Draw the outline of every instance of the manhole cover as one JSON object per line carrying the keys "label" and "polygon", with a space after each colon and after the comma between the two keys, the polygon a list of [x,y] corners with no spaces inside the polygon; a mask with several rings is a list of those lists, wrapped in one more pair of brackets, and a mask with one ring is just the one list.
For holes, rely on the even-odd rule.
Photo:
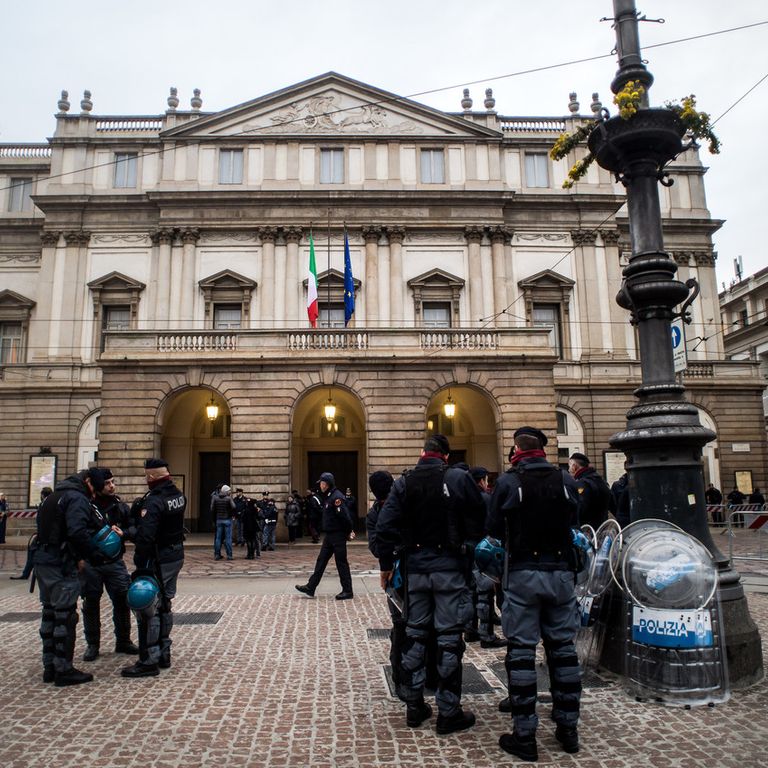
{"label": "manhole cover", "polygon": [[379,640],[383,639],[388,640],[390,636],[390,630],[387,628],[367,628],[367,635],[368,639],[375,640],[373,639]]}
{"label": "manhole cover", "polygon": [[[495,690],[485,679],[473,664],[462,664],[462,695],[480,695],[490,693]],[[387,684],[391,695],[395,697],[395,691],[392,677],[391,666],[387,665],[383,667]],[[432,692],[428,687],[426,690]]]}
{"label": "manhole cover", "polygon": [[200,613],[175,613],[173,617],[174,625],[215,625],[221,618],[224,612],[202,612]]}

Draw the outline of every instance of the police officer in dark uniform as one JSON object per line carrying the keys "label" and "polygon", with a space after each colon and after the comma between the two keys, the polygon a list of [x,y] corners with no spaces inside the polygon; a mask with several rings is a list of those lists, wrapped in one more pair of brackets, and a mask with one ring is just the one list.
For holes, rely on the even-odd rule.
{"label": "police officer in dark uniform", "polygon": [[313,573],[305,585],[295,585],[296,590],[312,598],[329,561],[333,555],[343,591],[336,595],[337,600],[353,599],[354,595],[350,569],[347,557],[347,540],[353,538],[352,521],[345,503],[344,494],[336,488],[334,475],[326,471],[319,477],[320,500],[322,511],[322,526],[325,534]]}
{"label": "police officer in dark uniform", "polygon": [[78,620],[76,608],[81,586],[78,574],[84,568],[86,560],[94,561],[98,559],[98,549],[85,523],[100,514],[93,504],[94,488],[88,469],[62,480],[40,506],[37,516],[38,545],[34,557],[35,577],[39,585],[39,594],[42,610],[40,634],[42,640],[43,682],[53,682],[59,687],[91,682],[93,675],[79,671],[72,664],[76,639],[76,627]]}
{"label": "police officer in dark uniform", "polygon": [[134,541],[135,545],[134,561],[136,568],[133,578],[146,574],[156,579],[160,589],[160,598],[154,615],[137,612],[139,644],[139,659],[135,664],[122,669],[121,674],[126,677],[157,676],[160,668],[169,668],[171,664],[171,642],[170,635],[173,624],[172,601],[176,593],[177,579],[184,562],[184,516],[187,502],[185,496],[174,484],[168,470],[168,464],[163,459],[152,458],[145,461],[145,476],[149,490],[137,506]]}
{"label": "police officer in dark uniform", "polygon": [[569,457],[568,471],[576,481],[577,489],[580,498],[579,525],[589,524],[595,531],[608,517],[608,513],[611,503],[611,490],[607,483],[591,464],[589,459],[585,454],[576,452]]}
{"label": "police officer in dark uniform", "polygon": [[[124,544],[117,555],[112,558],[101,558],[95,562],[87,562],[81,573],[83,627],[87,645],[83,661],[93,661],[99,656],[101,628],[100,615],[100,601],[105,587],[112,603],[115,640],[115,653],[138,654],[139,648],[130,640],[131,624],[130,611],[126,600],[130,579],[123,557],[125,549]],[[96,496],[94,502],[102,516],[93,524],[93,517],[82,522],[94,533],[105,524],[117,527],[126,533],[130,526],[130,509],[115,492],[114,476],[109,468],[92,468],[89,472]]]}
{"label": "police officer in dark uniform", "polygon": [[535,761],[538,756],[536,737],[538,718],[536,714],[536,649],[539,639],[543,639],[549,669],[556,737],[566,752],[575,753],[579,748],[577,727],[581,692],[581,675],[574,642],[579,623],[575,587],[572,527],[578,525],[578,495],[574,479],[565,471],[548,463],[543,449],[548,438],[534,427],[522,427],[514,433],[514,447],[509,456],[512,468],[497,479],[487,522],[488,534],[505,543],[507,555],[502,625],[509,644],[505,661],[514,731],[499,738],[501,749],[525,760]]}
{"label": "police officer in dark uniform", "polygon": [[438,709],[437,734],[447,734],[473,727],[475,714],[461,708],[462,660],[465,647],[461,632],[474,611],[467,579],[467,558],[465,543],[469,537],[466,521],[484,514],[484,505],[477,486],[467,471],[448,467],[449,443],[443,435],[436,434],[426,440],[418,464],[397,479],[379,515],[376,531],[382,588],[385,588],[392,574],[394,549],[400,549],[401,567],[405,560],[406,601],[405,605],[406,637],[402,654],[403,692],[407,702],[406,722],[409,727],[417,727],[431,716],[433,710],[424,700],[426,656],[429,633],[432,625],[437,634],[437,655],[438,685],[435,697]]}

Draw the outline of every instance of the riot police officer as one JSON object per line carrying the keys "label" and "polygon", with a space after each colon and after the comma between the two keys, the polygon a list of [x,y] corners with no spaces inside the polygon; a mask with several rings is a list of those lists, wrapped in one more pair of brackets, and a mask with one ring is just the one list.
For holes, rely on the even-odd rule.
{"label": "riot police officer", "polygon": [[467,579],[468,572],[465,542],[473,536],[466,523],[474,518],[483,516],[485,509],[478,487],[467,471],[448,467],[449,443],[443,435],[436,434],[426,440],[418,464],[397,479],[379,515],[376,530],[382,587],[385,588],[392,574],[394,549],[399,549],[406,582],[406,600],[405,605],[406,637],[402,653],[402,689],[407,703],[406,722],[409,727],[417,727],[431,716],[433,710],[424,700],[425,665],[429,633],[432,625],[437,634],[437,657],[438,685],[435,697],[438,709],[437,734],[446,734],[471,728],[475,722],[475,714],[461,708],[462,660],[465,647],[461,632],[474,611]]}
{"label": "riot police officer", "polygon": [[353,599],[354,595],[350,569],[347,557],[347,540],[354,537],[351,518],[346,507],[344,496],[336,487],[334,475],[326,471],[319,477],[320,501],[322,508],[322,527],[325,534],[313,573],[305,585],[295,585],[296,590],[312,598],[329,561],[333,555],[343,591],[336,595],[337,600]]}
{"label": "riot police officer", "polygon": [[42,642],[43,682],[53,682],[60,687],[80,684],[92,681],[94,676],[76,669],[72,664],[76,639],[77,612],[76,608],[81,586],[78,574],[84,568],[86,560],[95,561],[100,557],[99,545],[91,535],[90,525],[83,522],[93,520],[100,514],[93,504],[94,488],[88,469],[62,480],[40,506],[37,516],[38,545],[34,555],[35,577],[39,585],[39,596],[42,607],[40,634]]}
{"label": "riot police officer", "polygon": [[535,662],[537,641],[543,639],[549,670],[553,704],[552,717],[556,724],[556,738],[567,753],[579,752],[577,727],[581,692],[581,675],[574,642],[578,624],[571,528],[578,522],[578,495],[575,481],[567,472],[547,463],[544,449],[547,437],[535,427],[521,427],[514,434],[514,446],[509,456],[512,467],[497,480],[487,520],[488,534],[505,543],[507,555],[502,623],[508,646],[505,662],[509,687],[509,702],[514,728],[511,734],[502,734],[498,743],[504,751],[530,761],[537,760],[536,670]]}
{"label": "riot police officer", "polygon": [[[112,603],[115,640],[115,652],[133,655],[138,654],[139,648],[130,639],[131,623],[130,612],[126,600],[130,579],[123,557],[125,547],[121,544],[119,551],[113,558],[100,558],[94,562],[87,561],[81,573],[83,627],[87,645],[83,661],[93,661],[98,657],[100,649],[101,624],[100,619],[100,601],[105,587]],[[109,468],[94,468],[88,471],[95,493],[94,501],[101,515],[96,524],[99,529],[105,524],[127,531],[130,525],[129,508],[116,493],[113,474]],[[83,524],[90,528],[94,523],[94,516],[89,520],[83,520]]]}
{"label": "riot police officer", "polygon": [[187,502],[183,493],[175,486],[170,475],[167,462],[156,457],[145,461],[145,476],[149,490],[136,506],[138,514],[135,523],[135,550],[134,561],[136,568],[132,579],[149,576],[155,579],[159,587],[158,602],[137,614],[139,645],[139,659],[135,664],[122,669],[121,674],[126,677],[157,676],[160,668],[169,668],[171,664],[171,643],[170,634],[173,624],[172,601],[176,593],[178,575],[183,565],[184,516]]}

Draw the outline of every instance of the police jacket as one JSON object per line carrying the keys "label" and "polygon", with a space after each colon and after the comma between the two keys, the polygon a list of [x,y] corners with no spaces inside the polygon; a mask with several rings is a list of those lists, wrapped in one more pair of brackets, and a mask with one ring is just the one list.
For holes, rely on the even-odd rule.
{"label": "police jacket", "polygon": [[91,498],[89,489],[79,475],[75,474],[67,478],[56,486],[56,491],[61,493],[58,503],[64,517],[67,540],[77,560],[84,559],[93,564],[103,564],[104,560],[91,541],[93,535],[107,524],[106,518],[99,510]]}
{"label": "police jacket", "polygon": [[235,503],[229,494],[222,494],[219,492],[215,492],[212,496],[210,508],[215,514],[215,520],[225,520],[230,519],[235,515],[236,509]]}
{"label": "police jacket", "polygon": [[[578,525],[578,494],[575,480],[564,470],[559,470],[543,458],[533,457],[520,460],[518,465],[500,476],[495,485],[486,522],[486,528],[489,535],[505,543],[510,568],[538,570],[568,570],[573,567],[571,528]],[[537,498],[535,486],[545,486],[542,491],[555,488],[554,498],[547,503],[542,501],[544,494]],[[524,485],[528,492],[523,491]]]}
{"label": "police jacket", "polygon": [[485,509],[480,491],[473,478],[465,470],[448,467],[440,458],[422,457],[414,468],[397,479],[378,517],[376,528],[376,538],[380,568],[384,571],[392,570],[396,549],[407,554],[407,570],[416,573],[428,573],[436,571],[466,571],[464,543],[468,540],[471,526],[467,524],[467,520],[482,519]]}
{"label": "police jacket", "polygon": [[275,503],[270,499],[265,499],[257,503],[266,524],[276,524],[278,519],[278,512]]}
{"label": "police jacket", "polygon": [[591,465],[580,470],[576,479],[577,490],[581,498],[580,504],[579,523],[591,525],[595,530],[607,519],[611,497],[610,488],[606,482]]}
{"label": "police jacket", "polygon": [[376,533],[376,528],[379,515],[384,503],[377,499],[373,503],[368,512],[366,519],[366,525],[368,549],[374,557],[379,558],[378,547],[378,543]]}
{"label": "police jacket", "polygon": [[135,544],[134,563],[140,568],[146,568],[149,562],[157,559],[161,562],[172,562],[183,559],[184,517],[186,506],[186,498],[169,478],[162,481],[148,492],[143,498],[139,507]]}
{"label": "police jacket", "polygon": [[352,531],[352,521],[346,506],[345,497],[343,493],[334,487],[329,489],[325,494],[320,494],[320,501],[322,513],[322,529],[327,534],[342,534],[346,536]]}

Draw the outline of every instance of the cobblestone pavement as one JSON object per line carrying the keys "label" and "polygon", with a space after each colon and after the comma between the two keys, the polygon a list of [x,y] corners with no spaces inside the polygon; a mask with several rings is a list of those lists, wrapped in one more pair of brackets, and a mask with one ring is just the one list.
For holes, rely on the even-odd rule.
{"label": "cobblestone pavement", "polygon": [[[318,549],[311,545],[281,546],[256,561],[245,561],[238,547],[233,561],[212,562],[210,547],[190,547],[174,609],[181,619],[221,613],[216,624],[179,623],[174,629],[174,666],[157,678],[124,680],[118,671],[130,658],[110,653],[109,630],[105,625],[104,654],[93,664],[78,663],[97,677],[91,684],[59,689],[40,681],[37,595],[29,595],[26,583],[9,581],[6,576],[20,566],[23,552],[0,548],[0,670],[0,767],[5,768],[78,768],[82,766],[140,768],[253,767],[372,768],[376,766],[468,766],[486,768],[519,762],[497,748],[498,735],[510,728],[509,716],[498,713],[496,704],[505,694],[497,674],[504,653],[470,644],[464,659],[476,690],[486,691],[465,696],[463,704],[478,713],[478,726],[461,734],[437,737],[433,718],[418,730],[405,727],[403,706],[390,695],[384,671],[389,646],[381,630],[388,626],[388,611],[373,574],[375,563],[361,544],[350,548],[356,599],[337,603],[332,596],[340,588],[334,566],[330,564],[317,599],[309,600],[294,592],[292,585],[306,580]],[[687,710],[637,702],[624,692],[619,682],[604,675],[584,690],[581,753],[566,756],[555,742],[546,701],[540,702],[539,763],[543,765],[618,768],[652,766],[676,768],[768,766],[768,685],[765,681],[715,707]],[[749,607],[765,641],[768,637],[768,593],[749,593]],[[77,658],[85,647],[78,638]]]}

